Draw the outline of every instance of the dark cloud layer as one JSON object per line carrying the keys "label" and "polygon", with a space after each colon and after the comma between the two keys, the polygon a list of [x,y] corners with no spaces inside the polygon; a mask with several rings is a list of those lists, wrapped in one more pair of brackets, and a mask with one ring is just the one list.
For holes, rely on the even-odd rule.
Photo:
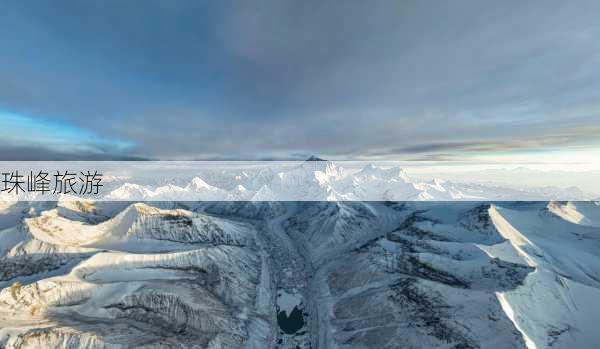
{"label": "dark cloud layer", "polygon": [[130,156],[123,154],[112,154],[109,152],[93,152],[87,151],[67,152],[55,151],[47,148],[31,146],[32,147],[2,145],[2,152],[0,160],[5,161],[129,161],[148,160],[148,159],[135,156]]}
{"label": "dark cloud layer", "polygon": [[[0,3],[0,109],[64,123],[108,139],[131,143],[130,149],[103,147],[93,156],[161,158],[283,158],[315,153],[340,158],[378,156],[407,157],[409,153],[434,158],[450,153],[456,156],[476,151],[536,150],[573,145],[595,147],[600,123],[600,46],[599,4],[594,1],[252,1],[244,2],[152,1],[105,1],[17,1]],[[31,133],[30,146],[43,148]],[[574,137],[564,137],[565,130],[577,130]]]}

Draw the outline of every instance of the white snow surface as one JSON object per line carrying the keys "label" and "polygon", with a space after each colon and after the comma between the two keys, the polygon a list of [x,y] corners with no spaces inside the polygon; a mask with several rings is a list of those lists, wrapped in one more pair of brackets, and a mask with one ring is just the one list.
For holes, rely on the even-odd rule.
{"label": "white snow surface", "polygon": [[[78,201],[68,199],[52,203],[11,203],[0,206],[0,348],[162,348],[166,347],[239,348],[593,348],[600,342],[597,324],[600,319],[600,205],[596,202],[312,202],[261,203],[163,202],[146,203]],[[305,189],[307,193],[335,182],[357,192],[370,189],[359,183],[375,180],[405,187],[407,195],[424,194],[401,170],[370,167],[351,177],[334,167],[319,163],[319,172]],[[277,311],[291,312],[295,306],[301,306],[306,324],[294,336],[282,332],[277,325]],[[306,181],[305,167],[284,176],[262,174],[275,182]],[[279,187],[253,184],[237,188],[239,193],[255,190],[268,197]],[[428,182],[431,191],[457,193],[443,181]],[[218,192],[203,181],[193,182],[194,191]],[[339,194],[331,187],[323,198]]]}
{"label": "white snow surface", "polygon": [[[466,183],[460,183],[435,179],[426,183],[411,179],[400,167],[382,168],[371,164],[357,172],[349,172],[329,161],[307,161],[295,167],[277,172],[267,167],[251,175],[245,172],[235,176],[237,185],[230,189],[221,188],[217,184],[211,185],[199,177],[193,178],[190,183],[182,186],[171,184],[155,186],[126,183],[98,199],[112,201],[309,201],[457,201],[490,200],[499,201],[548,200],[589,200],[591,197],[577,190],[567,190],[549,187],[512,189],[507,187]],[[213,178],[214,183],[222,182]]]}

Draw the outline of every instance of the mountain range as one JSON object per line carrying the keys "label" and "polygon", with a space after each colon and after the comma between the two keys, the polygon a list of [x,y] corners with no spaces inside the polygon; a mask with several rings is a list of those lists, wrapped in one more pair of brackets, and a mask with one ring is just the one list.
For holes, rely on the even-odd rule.
{"label": "mountain range", "polygon": [[188,182],[177,185],[173,183],[158,185],[143,185],[130,182],[113,184],[108,193],[99,200],[113,201],[472,201],[476,200],[497,201],[516,201],[567,200],[582,201],[595,199],[594,195],[583,192],[576,187],[562,188],[547,186],[541,187],[506,185],[479,184],[471,182],[457,182],[438,179],[423,181],[413,179],[400,167],[383,168],[370,164],[358,171],[349,171],[329,161],[312,158],[288,168],[264,167],[257,170],[228,173],[206,174],[207,180],[197,176]]}
{"label": "mountain range", "polygon": [[[600,202],[538,202],[323,201],[195,201],[126,202],[61,200],[52,202],[13,202],[0,205],[0,348],[173,348],[591,348],[600,341],[596,326],[600,305]],[[402,171],[368,168],[353,176],[352,181],[370,181],[391,178],[406,186]],[[339,170],[325,167],[318,175],[326,183],[339,175]],[[277,179],[283,182],[305,179],[299,171]],[[407,195],[423,194],[416,186],[407,186]]]}

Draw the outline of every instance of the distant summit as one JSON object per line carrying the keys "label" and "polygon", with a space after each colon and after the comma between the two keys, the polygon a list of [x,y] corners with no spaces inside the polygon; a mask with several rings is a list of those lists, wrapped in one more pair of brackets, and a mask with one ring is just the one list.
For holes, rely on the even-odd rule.
{"label": "distant summit", "polygon": [[305,161],[326,161],[328,160],[323,159],[313,155],[312,155]]}

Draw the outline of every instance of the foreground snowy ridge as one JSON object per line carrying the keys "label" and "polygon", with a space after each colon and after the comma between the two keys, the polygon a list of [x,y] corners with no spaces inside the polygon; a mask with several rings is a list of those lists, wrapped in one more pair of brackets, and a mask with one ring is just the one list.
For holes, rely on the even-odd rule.
{"label": "foreground snowy ridge", "polygon": [[[11,203],[0,206],[0,348],[128,348],[132,347],[261,348],[589,348],[600,342],[600,335],[595,328],[600,312],[600,203],[594,202],[313,202],[88,202],[67,200],[56,202]],[[395,169],[379,176],[399,176]]]}

